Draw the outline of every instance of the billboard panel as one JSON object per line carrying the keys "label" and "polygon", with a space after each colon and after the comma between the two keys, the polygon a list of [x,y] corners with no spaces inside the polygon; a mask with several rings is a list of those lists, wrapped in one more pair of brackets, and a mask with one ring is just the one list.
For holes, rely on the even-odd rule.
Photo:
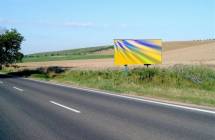
{"label": "billboard panel", "polygon": [[162,41],[158,39],[150,40],[124,39],[117,39],[115,40],[114,41],[114,63],[117,65],[137,64],[161,64],[162,62]]}

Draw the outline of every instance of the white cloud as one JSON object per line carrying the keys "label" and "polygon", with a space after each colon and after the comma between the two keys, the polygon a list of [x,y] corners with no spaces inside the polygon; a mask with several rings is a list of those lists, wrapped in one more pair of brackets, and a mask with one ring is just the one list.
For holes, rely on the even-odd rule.
{"label": "white cloud", "polygon": [[67,21],[69,22],[65,22],[64,21],[63,26],[70,27],[94,27],[94,24],[90,22],[75,22]]}
{"label": "white cloud", "polygon": [[121,24],[120,27],[123,28],[127,28],[128,26],[128,25],[124,23],[125,24]]}
{"label": "white cloud", "polygon": [[0,19],[0,24],[15,24],[19,22],[14,20],[8,19]]}
{"label": "white cloud", "polygon": [[101,26],[104,28],[108,28],[112,25],[106,23]]}
{"label": "white cloud", "polygon": [[101,24],[96,24],[92,22],[86,21],[87,22],[71,21],[52,21],[44,20],[30,21],[18,20],[4,19],[0,19],[0,24],[5,25],[18,25],[37,26],[54,27],[58,27],[75,28],[91,28],[95,27],[104,28],[127,28],[128,26],[129,25],[122,23],[124,24],[111,24],[107,23]]}
{"label": "white cloud", "polygon": [[53,26],[57,27],[55,26],[63,27],[78,28],[84,27],[85,28],[90,27],[94,27],[94,24],[91,22],[85,22],[69,21],[48,21],[44,20],[34,21],[26,21],[6,19],[0,19],[0,24],[6,25],[10,24],[15,25],[20,24],[25,25],[44,26]]}

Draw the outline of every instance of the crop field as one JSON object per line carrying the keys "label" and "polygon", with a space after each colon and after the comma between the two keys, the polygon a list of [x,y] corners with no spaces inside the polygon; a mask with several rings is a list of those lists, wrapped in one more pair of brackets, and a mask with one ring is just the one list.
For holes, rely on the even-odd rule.
{"label": "crop field", "polygon": [[112,55],[100,55],[97,54],[93,55],[64,55],[60,56],[62,55],[56,56],[40,56],[24,58],[23,62],[39,62],[54,61],[69,60],[80,60],[85,59],[83,60],[88,59],[98,59],[111,58],[114,56]]}
{"label": "crop field", "polygon": [[38,53],[27,55],[24,57],[23,62],[37,62],[52,61],[69,60],[89,59],[95,59],[112,58],[113,56],[113,54],[97,54],[93,52],[97,52],[105,50],[114,48],[112,47],[114,46],[100,46],[98,47],[93,47],[77,49],[67,50],[60,51],[46,52],[42,53]]}
{"label": "crop field", "polygon": [[[29,55],[25,56],[24,63],[19,63],[18,66],[26,68],[35,68],[43,66],[44,67],[54,66],[67,67],[81,69],[108,69],[106,68],[114,69],[119,67],[114,65],[113,54],[114,56],[113,46],[101,46],[103,47],[98,47],[86,48],[70,50],[51,52],[41,53]],[[171,66],[179,64],[186,65],[208,65],[215,68],[215,40],[206,40],[204,41],[185,41],[163,42],[163,61],[162,65],[157,66],[166,67]]]}

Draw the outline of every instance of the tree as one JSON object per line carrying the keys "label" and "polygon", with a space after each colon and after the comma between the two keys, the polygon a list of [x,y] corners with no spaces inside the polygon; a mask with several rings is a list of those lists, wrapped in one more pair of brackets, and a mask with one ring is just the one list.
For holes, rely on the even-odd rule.
{"label": "tree", "polygon": [[1,69],[3,65],[14,64],[12,63],[20,62],[24,56],[20,51],[21,47],[21,43],[23,42],[24,38],[16,29],[12,29],[10,30],[6,30],[4,33],[0,34],[0,69]]}

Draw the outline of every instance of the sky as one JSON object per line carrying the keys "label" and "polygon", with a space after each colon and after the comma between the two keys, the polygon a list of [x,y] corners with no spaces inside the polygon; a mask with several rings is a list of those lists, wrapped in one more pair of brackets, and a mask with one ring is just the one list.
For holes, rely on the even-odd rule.
{"label": "sky", "polygon": [[0,0],[0,33],[5,29],[15,28],[26,38],[22,45],[22,52],[25,54],[29,54],[37,52],[51,51],[69,49],[113,44],[113,39],[161,39],[165,41],[184,40],[189,40],[208,39],[215,38],[215,0]]}

